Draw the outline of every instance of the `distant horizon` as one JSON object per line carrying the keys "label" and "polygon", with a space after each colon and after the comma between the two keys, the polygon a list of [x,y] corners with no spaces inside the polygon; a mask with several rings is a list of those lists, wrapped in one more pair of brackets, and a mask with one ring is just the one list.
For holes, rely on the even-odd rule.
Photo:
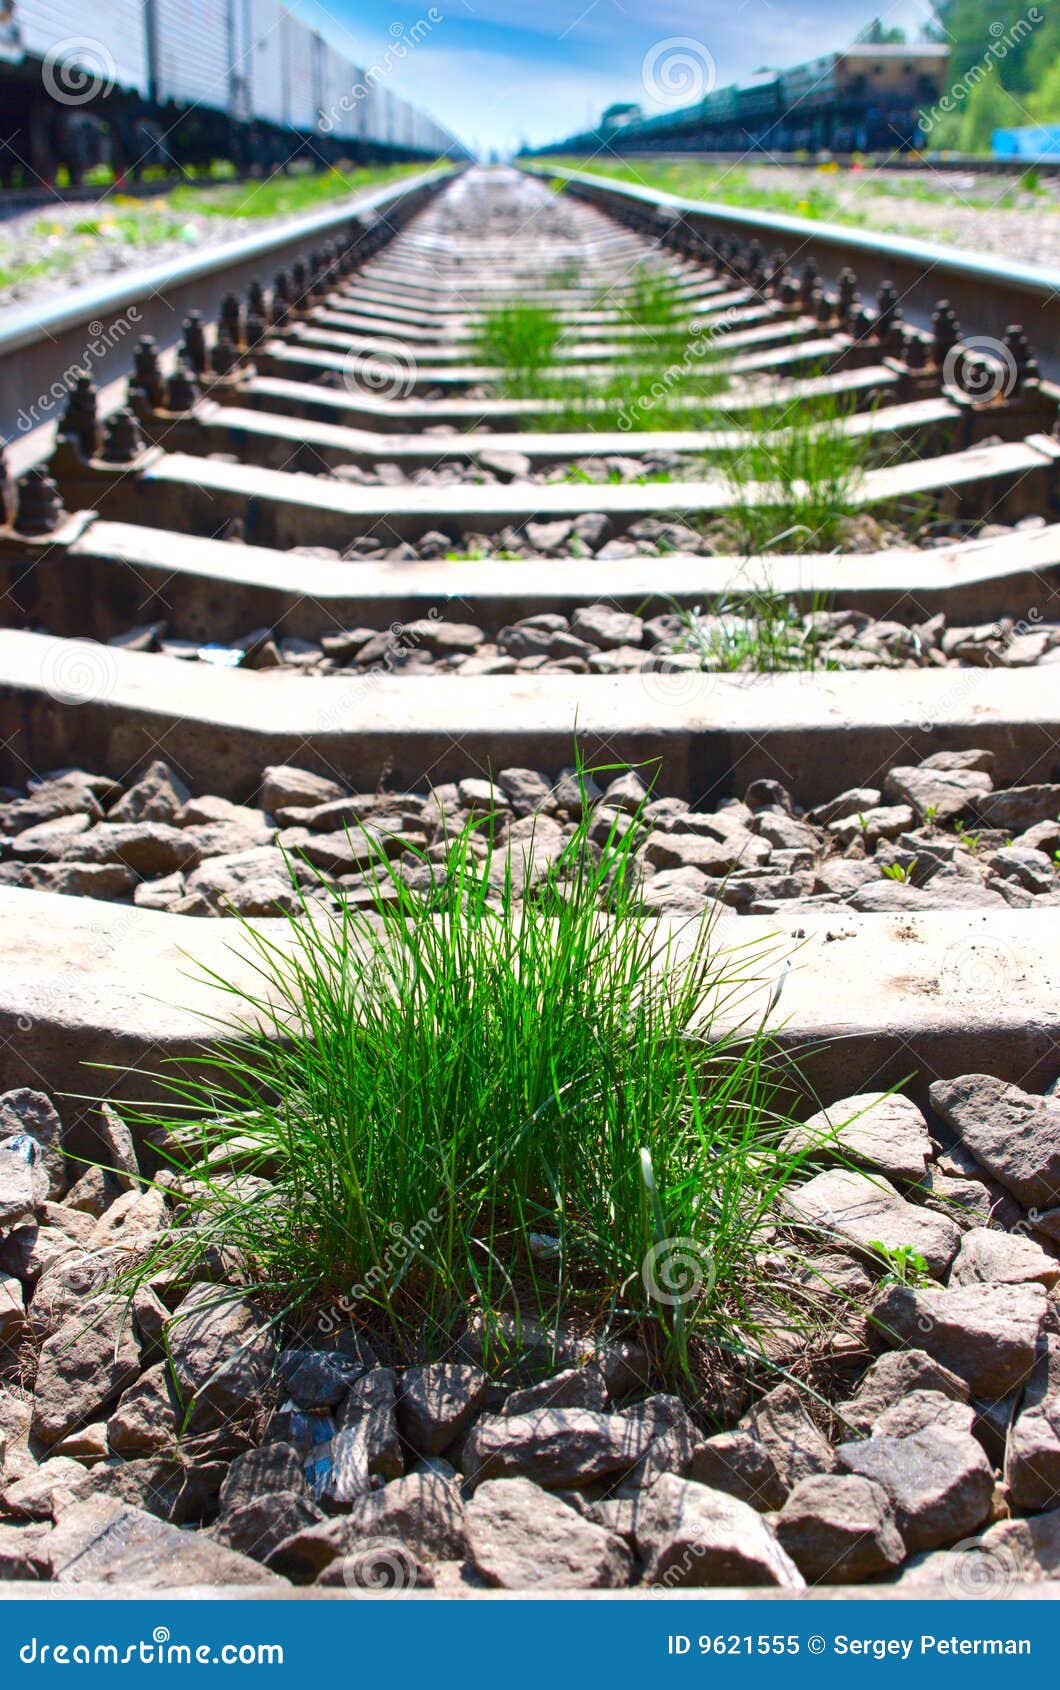
{"label": "distant horizon", "polygon": [[764,66],[777,70],[846,47],[874,16],[917,37],[933,17],[931,0],[899,0],[885,8],[854,0],[820,0],[809,11],[801,0],[655,0],[538,0],[530,28],[525,11],[504,0],[418,0],[400,17],[387,0],[285,0],[286,5],[363,68],[377,64],[386,71],[382,84],[427,111],[476,153],[510,155],[523,143],[538,147],[593,125],[608,105],[634,101],[650,113],[690,102],[707,82],[719,86],[748,78]]}

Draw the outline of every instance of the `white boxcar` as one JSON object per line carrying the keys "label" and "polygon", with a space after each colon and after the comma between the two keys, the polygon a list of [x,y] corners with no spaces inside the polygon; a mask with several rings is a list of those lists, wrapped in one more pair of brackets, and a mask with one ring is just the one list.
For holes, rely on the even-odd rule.
{"label": "white boxcar", "polygon": [[232,0],[231,25],[232,59],[231,92],[231,114],[240,121],[249,121],[253,114],[252,71],[253,65],[251,0]]}
{"label": "white boxcar", "polygon": [[146,92],[148,88],[148,49],[144,0],[94,0],[90,7],[81,0],[14,0],[12,17],[7,20],[13,57],[25,55],[43,60],[54,46],[64,45],[63,59],[83,73],[123,88]]}
{"label": "white boxcar", "polygon": [[231,0],[153,0],[154,30],[154,62],[157,98],[161,101],[173,100],[183,105],[226,111],[230,109],[233,48],[230,27]]}
{"label": "white boxcar", "polygon": [[366,92],[363,100],[359,102],[363,126],[359,132],[365,140],[374,143],[386,142],[386,113],[385,94],[383,88],[371,79],[370,72],[365,72],[363,82]]}
{"label": "white boxcar", "polygon": [[278,0],[246,0],[249,16],[249,47],[251,108],[254,118],[279,126],[285,124],[284,13]]}
{"label": "white boxcar", "polygon": [[316,127],[314,60],[314,33],[303,23],[289,14],[284,15],[284,53],[286,84],[286,122],[288,127],[303,132],[314,132]]}
{"label": "white boxcar", "polygon": [[[352,115],[352,69],[342,55],[322,38],[317,37],[318,82],[317,91],[317,128],[323,134],[339,138],[349,134]],[[345,99],[350,109],[344,110],[341,103]]]}

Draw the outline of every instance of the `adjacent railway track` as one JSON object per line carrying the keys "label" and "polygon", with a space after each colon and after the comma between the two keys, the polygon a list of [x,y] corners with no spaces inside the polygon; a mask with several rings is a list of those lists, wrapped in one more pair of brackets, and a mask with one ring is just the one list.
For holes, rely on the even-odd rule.
{"label": "adjacent railway track", "polygon": [[763,263],[774,249],[781,249],[794,268],[809,265],[833,287],[844,270],[854,269],[867,298],[887,282],[896,289],[909,322],[926,329],[939,298],[945,297],[970,332],[1001,339],[1012,322],[1032,322],[1042,372],[1055,381],[1060,375],[1060,278],[1055,271],[908,238],[710,202],[700,202],[567,169],[534,167],[575,195],[622,218],[628,226],[647,232],[673,224],[682,230],[686,251],[724,249],[727,242]]}
{"label": "adjacent railway track", "polygon": [[[129,344],[129,390],[109,406],[87,378],[71,380],[50,457],[9,484],[0,541],[4,612],[0,632],[0,901],[8,965],[0,985],[0,1086],[44,1085],[64,1101],[71,1146],[90,1144],[83,1064],[121,1063],[115,1098],[148,1082],[138,1072],[207,1038],[219,998],[184,972],[188,955],[233,981],[251,977],[234,910],[283,943],[284,855],[315,870],[314,897],[368,900],[367,857],[348,824],[364,823],[411,886],[455,817],[494,812],[506,836],[558,852],[588,802],[607,826],[652,790],[641,915],[674,933],[715,905],[721,943],[756,945],[776,959],[753,986],[751,1004],[825,1102],[900,1084],[925,1107],[929,1082],[976,1071],[1036,1093],[1055,1081],[1060,1021],[1060,718],[1049,673],[1060,657],[1059,395],[1035,360],[1055,342],[1055,297],[1027,276],[849,235],[694,206],[564,172],[564,194],[516,172],[415,180],[368,201],[375,219],[337,214],[289,238],[333,243],[263,286],[260,249],[220,253],[164,288],[153,309],[184,322],[175,366],[148,337]],[[50,361],[27,323],[0,333],[5,409],[23,408]],[[506,305],[510,324],[551,325],[545,368],[496,360]],[[64,365],[82,330],[75,301],[51,327],[50,364]],[[953,1146],[936,1186],[997,1191]],[[1054,1211],[1014,1221],[1056,1254]],[[587,794],[570,775],[576,747],[596,776]],[[664,320],[643,304],[655,283],[667,290]],[[991,1451],[1005,1462],[1005,1422],[994,1416]]]}

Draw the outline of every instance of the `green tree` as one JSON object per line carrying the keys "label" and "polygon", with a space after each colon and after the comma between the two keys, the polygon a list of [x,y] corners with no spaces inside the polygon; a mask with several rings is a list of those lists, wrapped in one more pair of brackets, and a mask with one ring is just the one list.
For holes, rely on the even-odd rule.
{"label": "green tree", "polygon": [[1039,85],[1028,95],[1027,104],[1030,114],[1036,122],[1051,124],[1060,123],[1060,48],[1058,48],[1058,56],[1044,75]]}

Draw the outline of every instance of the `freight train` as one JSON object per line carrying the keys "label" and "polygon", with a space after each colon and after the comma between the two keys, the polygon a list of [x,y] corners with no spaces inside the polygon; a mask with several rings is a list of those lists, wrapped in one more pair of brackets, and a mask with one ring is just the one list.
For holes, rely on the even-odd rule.
{"label": "freight train", "polygon": [[61,165],[76,186],[90,167],[106,162],[121,176],[137,180],[150,165],[178,171],[230,159],[242,172],[284,167],[300,158],[316,162],[380,162],[463,156],[461,146],[445,128],[401,99],[388,84],[393,70],[432,26],[422,18],[405,35],[392,30],[380,64],[359,68],[276,0],[91,0],[0,0],[0,184],[6,187],[53,182]]}
{"label": "freight train", "polygon": [[745,84],[713,89],[694,104],[646,118],[635,108],[614,107],[596,128],[537,151],[575,153],[693,152],[742,153],[759,150],[773,154],[872,151],[892,152],[916,149],[923,141],[920,114],[935,104],[946,89],[947,46],[919,43],[915,45],[860,45],[821,57],[788,70],[761,72]]}

